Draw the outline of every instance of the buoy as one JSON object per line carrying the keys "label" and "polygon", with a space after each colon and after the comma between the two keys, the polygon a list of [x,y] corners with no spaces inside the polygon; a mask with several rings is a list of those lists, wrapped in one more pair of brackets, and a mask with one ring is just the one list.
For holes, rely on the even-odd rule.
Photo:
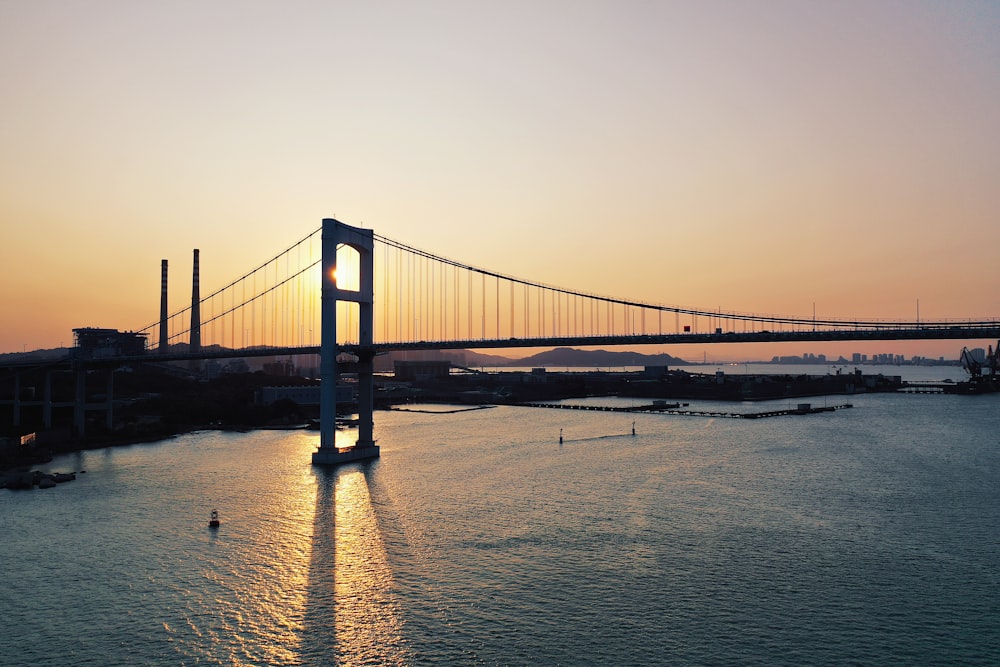
{"label": "buoy", "polygon": [[209,524],[209,528],[218,528],[220,525],[220,523],[217,510],[213,509],[211,513]]}
{"label": "buoy", "polygon": [[560,429],[559,442],[561,444],[563,444],[563,430],[562,428]]}

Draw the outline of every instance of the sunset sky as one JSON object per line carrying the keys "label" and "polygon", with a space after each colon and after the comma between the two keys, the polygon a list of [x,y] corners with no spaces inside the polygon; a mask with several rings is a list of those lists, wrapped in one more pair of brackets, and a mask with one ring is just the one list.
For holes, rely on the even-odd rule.
{"label": "sunset sky", "polygon": [[[330,217],[468,264],[574,290],[692,308],[821,318],[910,319],[935,319],[1000,319],[1000,278],[995,251],[1000,218],[1000,2],[865,1],[833,2],[520,2],[337,2],[0,0],[0,215],[4,238],[0,248],[0,353],[71,345],[73,327],[141,328],[159,315],[160,259],[170,260],[174,306],[190,298],[191,250],[200,248],[203,293],[228,282],[297,241]],[[950,342],[662,348],[675,356],[741,360],[799,353],[893,352],[957,358],[963,341]]]}

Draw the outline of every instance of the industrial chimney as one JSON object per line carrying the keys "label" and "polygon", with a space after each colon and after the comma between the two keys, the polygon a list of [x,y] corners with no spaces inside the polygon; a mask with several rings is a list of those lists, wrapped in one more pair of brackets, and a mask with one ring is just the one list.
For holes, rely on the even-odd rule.
{"label": "industrial chimney", "polygon": [[193,255],[193,273],[190,334],[189,349],[190,353],[196,353],[200,352],[200,303],[199,277],[199,250],[194,248]]}
{"label": "industrial chimney", "polygon": [[161,293],[160,314],[159,337],[159,353],[166,353],[168,348],[168,325],[167,321],[168,315],[168,260],[164,258],[161,262]]}

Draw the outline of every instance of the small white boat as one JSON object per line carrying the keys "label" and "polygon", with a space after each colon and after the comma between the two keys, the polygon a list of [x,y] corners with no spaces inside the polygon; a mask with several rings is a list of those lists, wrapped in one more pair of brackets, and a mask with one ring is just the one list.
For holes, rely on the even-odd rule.
{"label": "small white boat", "polygon": [[218,511],[213,509],[211,513],[209,524],[209,528],[217,528],[220,526],[220,522],[218,514]]}

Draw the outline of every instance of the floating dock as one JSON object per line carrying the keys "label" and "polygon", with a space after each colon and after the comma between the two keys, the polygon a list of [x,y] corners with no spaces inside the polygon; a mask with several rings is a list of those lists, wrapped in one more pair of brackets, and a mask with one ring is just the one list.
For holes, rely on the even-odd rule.
{"label": "floating dock", "polygon": [[627,413],[649,413],[720,418],[732,418],[755,419],[780,416],[816,414],[835,411],[853,407],[852,403],[829,406],[815,407],[808,403],[802,403],[793,408],[755,412],[732,412],[712,410],[700,410],[682,409],[681,404],[667,404],[655,403],[650,405],[634,406],[607,406],[540,403],[518,403],[519,407],[529,407],[588,411],[597,411]]}
{"label": "floating dock", "polygon": [[949,389],[953,389],[953,386],[943,384],[931,383],[910,383],[898,389],[898,393],[917,394],[940,394],[949,393]]}

